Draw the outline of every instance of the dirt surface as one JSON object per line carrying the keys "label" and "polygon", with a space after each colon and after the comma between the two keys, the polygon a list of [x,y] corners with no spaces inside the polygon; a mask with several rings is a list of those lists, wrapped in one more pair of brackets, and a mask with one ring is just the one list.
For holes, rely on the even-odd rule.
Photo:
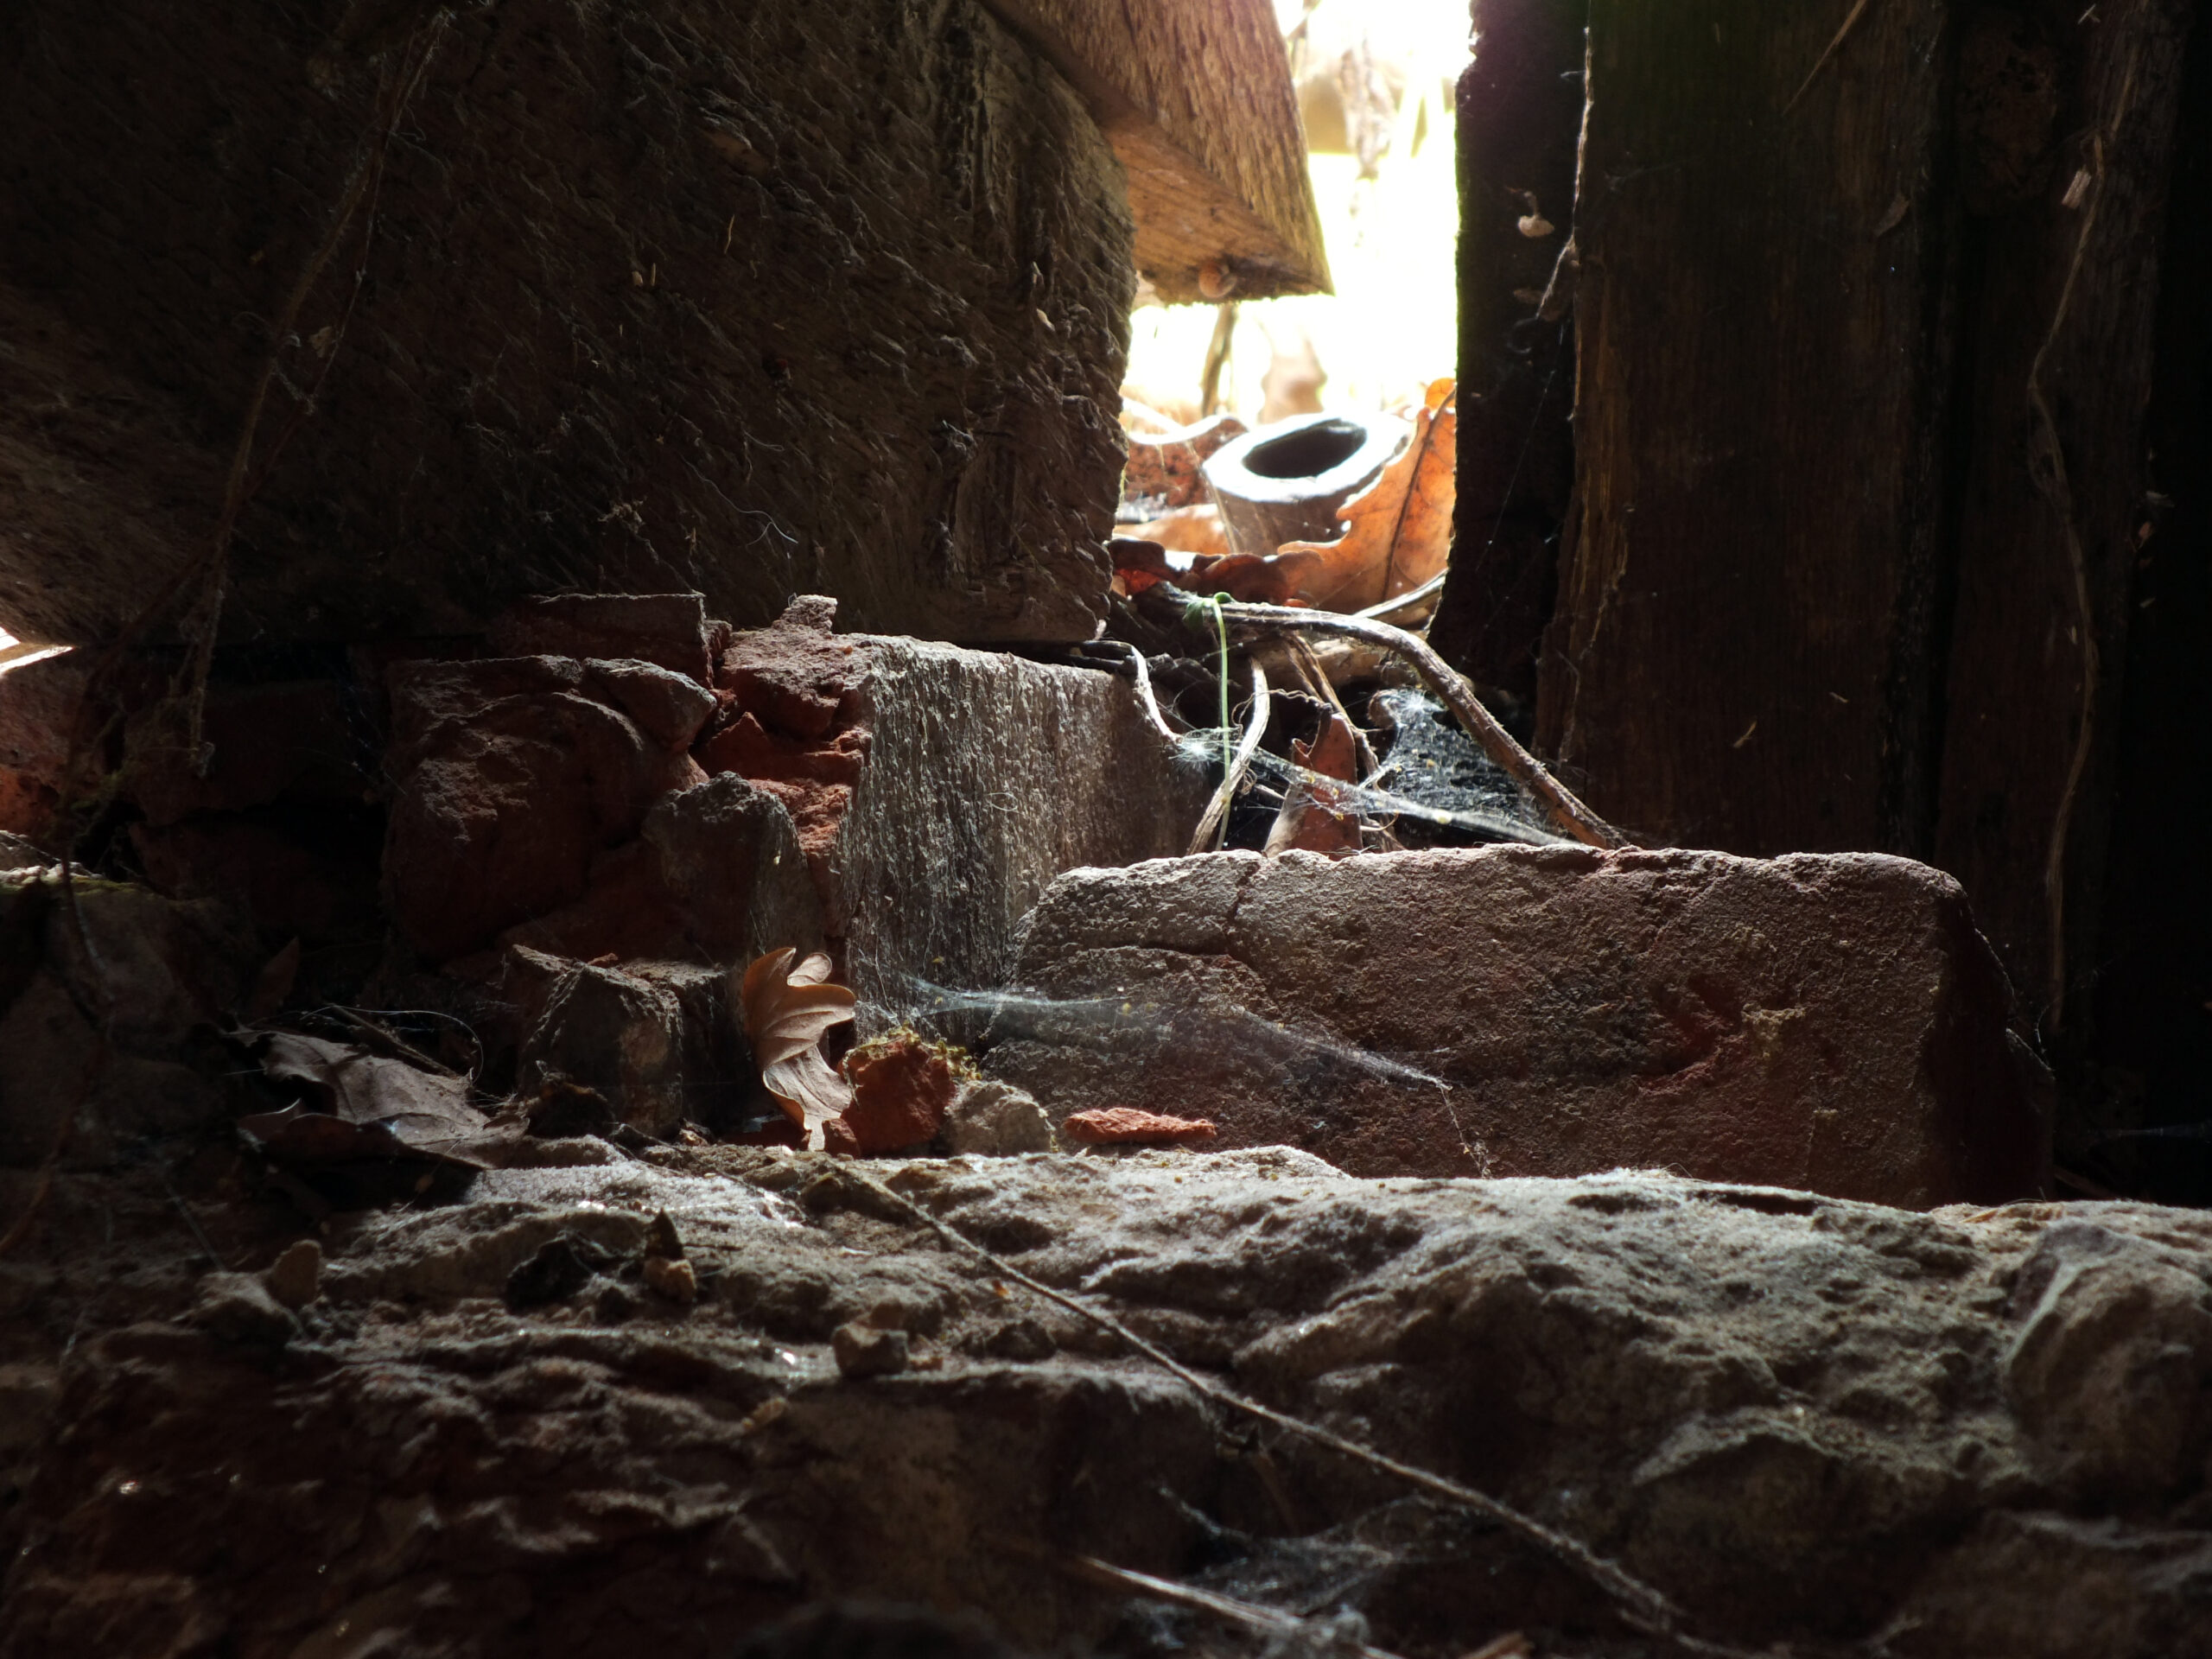
{"label": "dirt surface", "polygon": [[241,527],[228,620],[232,636],[340,639],[471,630],[519,595],[569,589],[703,592],[715,613],[757,625],[797,591],[837,592],[849,626],[962,639],[1087,638],[1100,607],[1122,445],[1111,411],[1126,345],[1132,234],[1118,163],[1075,94],[973,0],[742,8],[684,0],[609,10],[527,0],[443,14],[410,4],[234,9],[217,32],[165,7],[13,6],[0,21],[0,277],[17,290],[0,298],[0,625],[46,638],[110,634],[207,532],[270,328],[335,219],[349,177],[369,158],[378,88],[435,37],[435,52],[390,147],[372,215],[357,213],[282,350],[260,454],[327,368],[315,405]]}

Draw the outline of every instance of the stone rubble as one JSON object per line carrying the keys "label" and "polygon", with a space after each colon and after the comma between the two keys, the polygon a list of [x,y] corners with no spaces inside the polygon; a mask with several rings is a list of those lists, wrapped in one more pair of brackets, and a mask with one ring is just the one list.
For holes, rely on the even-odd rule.
{"label": "stone rubble", "polygon": [[[140,1239],[175,1217],[143,1176],[75,1177],[45,1252],[0,1263],[10,1345],[1,1363],[18,1493],[1,1520],[0,1653],[721,1655],[765,1619],[823,1597],[874,1597],[978,1612],[1018,1649],[1166,1652],[1158,1638],[1217,1640],[1183,1615],[1140,1614],[1036,1554],[1064,1550],[1266,1599],[1294,1560],[1363,1562],[1337,1587],[1391,1652],[1459,1654],[1516,1629],[1555,1656],[1656,1654],[1587,1582],[1497,1530],[1416,1498],[1382,1473],[1221,1412],[1101,1330],[941,1243],[883,1199],[878,1180],[1045,1282],[1075,1294],[1230,1388],[1505,1500],[1662,1588],[1707,1637],[1923,1659],[2201,1659],[2212,1647],[2212,1219],[2133,1204],[2038,1204],[1924,1212],[1649,1173],[1493,1181],[1353,1179],[1290,1149],[853,1164],[791,1151],[663,1147],[616,1163],[486,1173],[459,1204],[333,1217],[315,1294],[295,1313],[252,1269],[280,1262],[299,1226],[276,1201],[193,1199],[233,1272],[154,1266]],[[690,1309],[645,1290],[639,1272],[664,1211],[698,1277]],[[569,1268],[518,1297],[515,1275],[556,1254]]]}
{"label": "stone rubble", "polygon": [[[1893,1659],[2212,1659],[2212,1220],[2143,1205],[2046,1204],[2045,1083],[1955,884],[1904,860],[1506,848],[1346,857],[1176,856],[1205,794],[1109,676],[903,639],[835,634],[825,600],[747,633],[715,625],[695,594],[533,601],[499,621],[484,655],[391,656],[381,768],[364,767],[343,685],[288,681],[226,695],[215,763],[127,771],[135,846],[174,894],[80,880],[88,957],[28,841],[0,909],[0,1217],[44,1206],[0,1279],[0,1657],[92,1651],[166,1656],[727,1656],[780,1617],[850,1596],[966,1611],[1012,1651],[1246,1654],[1250,1643],[1071,1576],[1067,1553],[1332,1618],[1407,1659],[1448,1659],[1519,1629],[1546,1655],[1620,1659],[1662,1652],[1588,1580],[1501,1529],[1211,1401],[1007,1269],[1079,1297],[1224,1387],[1503,1499],[1660,1588],[1712,1639]],[[379,880],[401,938],[372,985],[455,998],[517,1088],[493,1158],[296,1170],[239,1139],[281,1079],[234,1024],[280,963],[261,903],[187,895],[297,823],[334,823],[369,778],[390,802]],[[863,1160],[707,1140],[768,1110],[730,997],[730,970],[781,946],[831,950],[872,1039],[907,1020],[970,1027],[986,1077],[928,1041],[882,1042],[841,1129],[855,1150],[950,1154]],[[0,680],[0,766],[29,760],[0,801],[51,808],[35,712],[56,675]],[[1154,1135],[1217,1130],[1219,1152],[1072,1146],[1096,1124]],[[289,757],[251,753],[253,709],[302,742]],[[908,1202],[1004,1259],[1004,1269],[946,1246]]]}
{"label": "stone rubble", "polygon": [[2047,1078],[2018,1034],[2009,989],[1955,881],[1921,864],[1874,855],[1796,855],[1766,861],[1716,854],[1497,846],[1340,858],[1236,852],[1071,873],[1052,884],[1027,925],[1014,985],[990,1026],[984,1071],[1035,1092],[1054,1116],[1128,1106],[1212,1119],[1225,1146],[1298,1145],[1361,1175],[1585,1174],[1624,1166],[1780,1185],[1915,1208],[2037,1197],[2048,1179]]}

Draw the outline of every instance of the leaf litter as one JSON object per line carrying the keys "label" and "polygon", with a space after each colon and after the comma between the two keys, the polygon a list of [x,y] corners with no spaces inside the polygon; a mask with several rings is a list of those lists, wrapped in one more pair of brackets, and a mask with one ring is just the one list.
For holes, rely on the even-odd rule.
{"label": "leaf litter", "polygon": [[827,953],[815,952],[793,967],[798,950],[786,946],[754,960],[746,969],[737,986],[740,1016],[764,1085],[801,1133],[808,1147],[819,1148],[823,1143],[823,1125],[840,1116],[853,1102],[852,1086],[828,1063],[818,1045],[830,1029],[852,1020],[856,997],[850,989],[828,982],[832,963]]}

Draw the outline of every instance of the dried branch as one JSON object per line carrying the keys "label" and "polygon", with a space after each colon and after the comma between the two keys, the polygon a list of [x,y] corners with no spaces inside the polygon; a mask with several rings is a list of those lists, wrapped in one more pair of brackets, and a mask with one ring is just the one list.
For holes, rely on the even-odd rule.
{"label": "dried branch", "polygon": [[1284,634],[1283,641],[1293,664],[1314,696],[1326,703],[1344,722],[1352,735],[1360,779],[1370,779],[1379,765],[1362,726],[1349,715],[1316,652],[1302,634],[1293,632]]}
{"label": "dried branch", "polygon": [[1149,722],[1160,734],[1172,743],[1178,741],[1178,735],[1167,723],[1158,702],[1153,688],[1147,660],[1141,646],[1123,641],[1131,653],[1138,695]]}
{"label": "dried branch", "polygon": [[1473,688],[1417,635],[1373,619],[1300,608],[1225,601],[1219,607],[1229,621],[1269,632],[1300,631],[1336,634],[1358,639],[1408,660],[1486,754],[1542,806],[1555,829],[1572,839],[1600,849],[1626,846],[1626,840],[1564,787],[1497,722],[1475,694]]}
{"label": "dried branch", "polygon": [[1449,574],[1448,569],[1433,575],[1416,587],[1353,613],[1361,617],[1386,621],[1394,621],[1422,607],[1440,596]]}
{"label": "dried branch", "polygon": [[[1226,823],[1227,815],[1239,785],[1261,743],[1268,719],[1268,690],[1264,671],[1255,660],[1250,665],[1253,701],[1245,733],[1192,838],[1189,850],[1193,855],[1207,850],[1207,844]],[[1224,611],[1235,608],[1224,605]]]}
{"label": "dried branch", "polygon": [[[1047,1560],[1072,1575],[1103,1587],[1198,1611],[1277,1637],[1304,1638],[1311,1643],[1319,1633],[1312,1622],[1288,1612],[1131,1569],[1121,1567],[1086,1555],[1052,1550],[1017,1536],[1006,1535],[1001,1541],[1018,1551]],[[1397,1659],[1395,1655],[1363,1643],[1344,1643],[1344,1650],[1358,1654],[1364,1659]]]}

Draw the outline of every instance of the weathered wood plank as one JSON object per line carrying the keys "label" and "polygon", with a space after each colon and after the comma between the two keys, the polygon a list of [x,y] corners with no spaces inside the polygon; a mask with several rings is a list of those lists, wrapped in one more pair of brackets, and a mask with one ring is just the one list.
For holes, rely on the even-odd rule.
{"label": "weathered wood plank", "polygon": [[[1328,290],[1330,276],[1306,163],[1304,138],[1283,44],[1267,0],[1158,0],[1134,6],[1119,0],[984,0],[988,8],[1039,48],[1085,98],[1127,171],[1139,270],[1167,301],[1262,296]],[[1233,291],[1201,272],[1208,268],[1233,281]]]}
{"label": "weathered wood plank", "polygon": [[[1134,276],[1121,165],[1078,93],[978,1],[659,0],[607,9],[529,0],[486,8],[233,6],[218,40],[180,9],[137,0],[99,17],[59,0],[0,6],[0,276],[101,360],[79,385],[141,382],[169,467],[182,439],[207,454],[216,498],[269,339],[378,127],[377,99],[410,40],[437,43],[368,217],[352,225],[289,340],[255,459],[264,461],[310,386],[315,408],[249,508],[233,551],[226,620],[237,637],[284,639],[470,631],[520,594],[560,590],[702,591],[718,615],[763,623],[797,591],[836,593],[849,625],[972,641],[1085,639],[1103,611],[1109,572],[1103,550],[1124,454],[1116,420]],[[136,449],[40,411],[86,404],[76,386],[54,386],[0,416],[0,623],[63,641],[111,635],[192,552],[214,511],[175,515],[188,538],[156,558],[105,532],[105,508],[145,495]],[[396,36],[331,34],[340,16],[395,19]]]}
{"label": "weathered wood plank", "polygon": [[1693,10],[1656,0],[1594,0],[1578,214],[1577,537],[1566,551],[1539,690],[1538,736],[1611,821],[1656,839],[1755,853],[1842,849],[1921,849],[1927,837],[1935,702],[1930,687],[1943,514],[1939,476],[1952,358],[1955,216],[1940,188],[1950,82],[1943,0],[1881,0],[1813,75],[1853,0],[1780,9],[1763,0],[1720,0]]}
{"label": "weathered wood plank", "polygon": [[[2212,982],[2212,861],[2190,855],[2212,817],[2212,309],[2203,300],[2212,290],[2212,29],[2198,25],[2186,49],[2167,208],[2152,383],[2144,446],[2152,460],[2151,537],[2137,553],[2118,741],[2120,747],[2102,909],[2094,948],[2094,1056],[2102,1077],[2122,1084],[2104,1092],[2093,1127],[2107,1131],[2202,1120],[2202,1080],[2212,1074],[2212,1020],[2203,1005]],[[2212,1146],[2189,1152],[2186,1141],[2145,1140],[2064,1151],[2102,1182],[2174,1203],[2212,1203]]]}
{"label": "weathered wood plank", "polygon": [[[1972,394],[1973,447],[1960,525],[1958,622],[1951,655],[1936,860],[1968,887],[1985,928],[2049,1030],[2075,1025],[2096,970],[2122,679],[2149,478],[2144,416],[2151,386],[2165,205],[2191,0],[2112,0],[2091,10],[1966,48],[1962,109],[1980,108],[1977,73],[2018,85],[2022,63],[2049,66],[2053,137],[2024,202],[1989,219]],[[1970,193],[1978,167],[2011,174],[2005,154],[1981,156],[1972,130],[1962,133]]]}

